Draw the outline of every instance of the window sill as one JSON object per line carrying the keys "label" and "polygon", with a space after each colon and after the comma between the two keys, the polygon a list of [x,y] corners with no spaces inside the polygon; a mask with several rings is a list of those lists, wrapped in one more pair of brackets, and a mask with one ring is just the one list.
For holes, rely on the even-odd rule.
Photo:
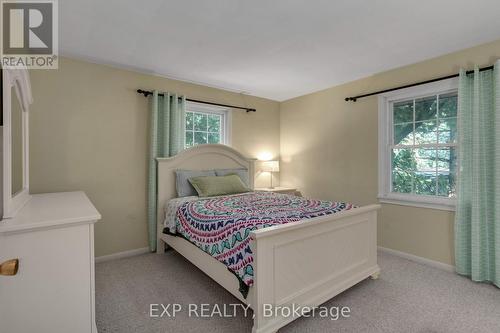
{"label": "window sill", "polygon": [[438,210],[451,211],[455,211],[456,207],[455,200],[449,199],[445,199],[437,198],[437,200],[433,198],[423,198],[419,197],[415,198],[407,198],[399,196],[378,196],[379,202],[382,203],[399,205],[416,207],[421,208],[425,208]]}

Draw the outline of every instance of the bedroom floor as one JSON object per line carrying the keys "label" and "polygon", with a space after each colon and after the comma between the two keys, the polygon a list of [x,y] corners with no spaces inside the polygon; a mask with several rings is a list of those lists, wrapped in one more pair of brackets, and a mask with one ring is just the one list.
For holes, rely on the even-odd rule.
{"label": "bedroom floor", "polygon": [[[329,301],[323,306],[349,306],[352,316],[334,321],[328,318],[300,318],[281,329],[280,333],[291,332],[500,332],[500,290],[492,285],[474,283],[457,275],[415,263],[395,256],[383,253],[379,255],[379,263],[382,272],[379,280],[365,280]],[[168,251],[164,256],[149,254],[96,264],[96,309],[97,325],[99,333],[110,332],[130,333],[135,332],[147,333],[186,332],[250,332],[252,325],[251,317],[221,318],[188,318],[188,311],[178,312],[176,318],[149,318],[150,303],[178,303],[186,305],[190,303],[230,304],[238,302],[235,298],[176,252]]]}

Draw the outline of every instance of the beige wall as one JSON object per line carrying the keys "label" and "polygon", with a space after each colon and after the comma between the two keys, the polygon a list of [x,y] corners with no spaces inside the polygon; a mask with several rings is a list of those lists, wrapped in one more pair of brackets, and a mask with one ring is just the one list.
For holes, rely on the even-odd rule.
{"label": "beige wall", "polygon": [[[462,67],[471,68],[475,64],[482,66],[492,64],[500,55],[500,41],[492,43],[379,74],[363,79],[283,102],[281,106],[281,123],[280,127],[281,157],[282,161],[280,177],[283,185],[297,186],[305,195],[325,199],[350,201],[360,205],[377,202],[377,96],[361,99],[354,103],[344,101],[344,97],[351,96],[455,73]],[[453,220],[455,215],[451,212],[384,204],[379,216],[378,239],[379,245],[450,264],[453,264]]]}
{"label": "beige wall", "polygon": [[[191,98],[228,104],[249,106],[257,109],[256,113],[233,111],[232,142],[234,147],[249,157],[258,157],[260,153],[267,151],[275,157],[279,157],[279,103],[265,99],[241,95],[221,90],[75,60],[61,58],[58,70],[34,70],[30,71],[34,100],[30,115],[30,184],[32,193],[62,191],[85,190],[104,218],[96,225],[95,237],[96,255],[100,256],[147,246],[146,207],[146,190],[148,139],[148,100],[135,92],[136,88],[165,90],[187,95]],[[266,185],[269,179],[258,179],[257,185]]]}
{"label": "beige wall", "polygon": [[[79,190],[85,190],[104,217],[96,226],[96,252],[98,256],[147,246],[146,218],[147,132],[149,122],[147,99],[135,93],[136,88],[168,90],[197,99],[254,107],[259,112],[249,113],[233,111],[232,142],[234,147],[250,157],[257,157],[265,151],[282,160],[280,178],[283,185],[297,186],[305,195],[325,199],[350,201],[361,205],[377,202],[377,97],[362,99],[355,103],[344,102],[344,97],[458,72],[461,66],[469,68],[474,64],[483,65],[490,64],[500,56],[500,41],[387,72],[280,103],[268,100],[158,77],[65,58],[61,58],[59,70],[30,71],[35,102],[30,116],[31,188],[33,193]],[[453,263],[453,213],[442,211],[383,204],[379,217],[379,245],[447,263]],[[257,179],[257,186],[267,186],[269,179],[267,174]]]}

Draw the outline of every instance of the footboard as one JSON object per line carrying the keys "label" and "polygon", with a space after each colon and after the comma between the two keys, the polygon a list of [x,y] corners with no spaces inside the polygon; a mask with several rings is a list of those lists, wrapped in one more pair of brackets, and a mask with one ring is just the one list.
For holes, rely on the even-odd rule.
{"label": "footboard", "polygon": [[376,277],[380,271],[377,262],[377,211],[380,205],[370,205],[335,214],[278,226],[257,230],[252,233],[252,250],[254,254],[254,278],[253,296],[254,322],[253,333],[274,332],[298,317],[267,316],[263,306],[284,307],[301,306],[316,307],[369,276]]}

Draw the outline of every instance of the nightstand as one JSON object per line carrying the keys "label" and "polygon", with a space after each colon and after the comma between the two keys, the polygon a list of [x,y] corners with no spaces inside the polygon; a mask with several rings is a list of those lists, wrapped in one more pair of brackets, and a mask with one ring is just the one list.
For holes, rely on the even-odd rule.
{"label": "nightstand", "polygon": [[273,188],[255,188],[255,191],[273,192],[275,193],[288,194],[292,195],[301,196],[299,191],[295,188],[283,187],[275,187]]}

